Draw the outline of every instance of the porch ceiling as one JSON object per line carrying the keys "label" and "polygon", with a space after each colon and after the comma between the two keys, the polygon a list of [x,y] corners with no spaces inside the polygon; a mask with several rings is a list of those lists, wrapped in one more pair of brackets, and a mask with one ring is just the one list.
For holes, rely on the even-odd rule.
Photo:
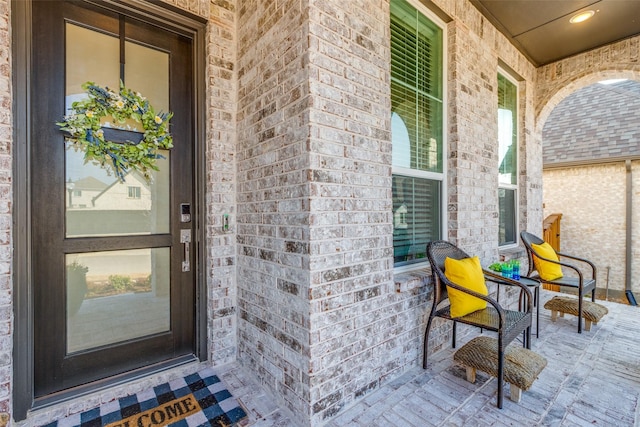
{"label": "porch ceiling", "polygon": [[[621,40],[640,34],[640,3],[636,0],[469,0],[473,5],[517,47],[523,54],[537,66],[543,65]],[[570,24],[569,19],[576,14],[588,10],[592,10],[596,13],[590,20],[576,24]]]}

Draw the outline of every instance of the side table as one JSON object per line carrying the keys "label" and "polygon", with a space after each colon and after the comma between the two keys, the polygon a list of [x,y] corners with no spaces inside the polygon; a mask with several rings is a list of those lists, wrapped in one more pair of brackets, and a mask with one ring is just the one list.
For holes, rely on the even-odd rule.
{"label": "side table", "polygon": [[[523,276],[518,280],[518,281],[529,288],[529,289],[533,288],[533,303],[536,310],[536,338],[539,338],[539,313],[540,305],[539,303],[541,282],[535,279]],[[519,308],[522,302],[522,294],[519,301]]]}

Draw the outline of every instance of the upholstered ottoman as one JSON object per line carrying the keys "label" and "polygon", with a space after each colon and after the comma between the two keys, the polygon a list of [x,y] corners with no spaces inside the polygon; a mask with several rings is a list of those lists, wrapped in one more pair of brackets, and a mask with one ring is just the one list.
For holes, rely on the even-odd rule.
{"label": "upholstered ottoman", "polygon": [[[544,308],[551,310],[551,321],[555,322],[559,313],[560,317],[564,317],[564,314],[569,314],[578,316],[578,299],[576,298],[560,296],[556,296],[545,303]],[[582,312],[585,323],[585,331],[590,331],[591,325],[592,323],[597,324],[598,322],[604,315],[608,313],[608,309],[604,306],[587,300],[583,300],[582,305]]]}
{"label": "upholstered ottoman", "polygon": [[[504,381],[510,384],[510,399],[515,402],[520,402],[521,392],[529,389],[537,377],[547,364],[547,360],[542,356],[528,349],[514,345],[510,345],[505,349],[504,364]],[[466,373],[467,381],[474,383],[477,369],[495,377],[498,377],[498,343],[496,338],[481,336],[473,339],[456,351],[453,360],[466,367]]]}

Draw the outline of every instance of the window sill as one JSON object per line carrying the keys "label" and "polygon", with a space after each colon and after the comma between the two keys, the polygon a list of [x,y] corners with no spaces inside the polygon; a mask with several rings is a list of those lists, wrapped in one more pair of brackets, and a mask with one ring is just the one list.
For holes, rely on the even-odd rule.
{"label": "window sill", "polygon": [[526,251],[524,247],[520,246],[509,246],[504,248],[499,248],[499,256],[501,261],[505,261],[513,259],[522,259],[526,258]]}
{"label": "window sill", "polygon": [[431,286],[432,280],[431,271],[429,267],[422,268],[409,271],[394,272],[394,279],[395,289],[397,293],[401,293],[408,292],[423,286]]}

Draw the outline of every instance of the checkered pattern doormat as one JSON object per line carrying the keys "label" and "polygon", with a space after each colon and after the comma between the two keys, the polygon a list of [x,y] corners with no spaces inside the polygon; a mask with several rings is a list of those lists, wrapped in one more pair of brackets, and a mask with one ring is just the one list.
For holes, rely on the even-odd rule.
{"label": "checkered pattern doormat", "polygon": [[108,427],[167,426],[184,427],[207,426],[226,427],[233,426],[247,415],[219,378],[209,368],[189,376],[159,385],[151,389],[107,403],[98,408],[69,416],[46,425],[46,427]]}

